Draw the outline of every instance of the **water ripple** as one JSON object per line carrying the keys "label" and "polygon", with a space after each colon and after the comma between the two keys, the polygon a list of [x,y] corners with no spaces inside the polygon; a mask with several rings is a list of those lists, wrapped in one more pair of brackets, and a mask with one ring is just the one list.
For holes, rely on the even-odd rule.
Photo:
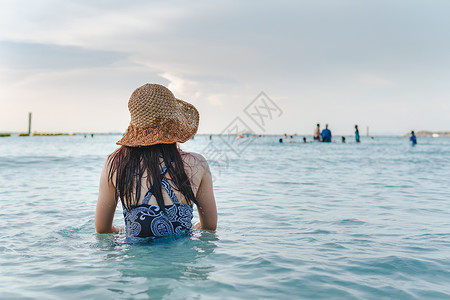
{"label": "water ripple", "polygon": [[[450,223],[448,219],[450,208],[447,173],[450,168],[450,139],[421,139],[421,144],[412,149],[403,138],[377,138],[357,145],[353,143],[324,145],[320,143],[278,144],[276,136],[257,139],[238,157],[215,137],[216,145],[230,156],[229,167],[216,174],[215,191],[219,214],[219,227],[216,233],[197,230],[186,236],[130,245],[123,235],[99,235],[94,232],[94,215],[98,185],[98,176],[106,156],[115,149],[116,136],[97,136],[92,139],[80,136],[62,137],[5,138],[0,145],[0,245],[0,299],[110,298],[115,299],[144,298],[185,299],[450,299]],[[187,150],[200,152],[210,143],[207,136],[199,136],[184,145]],[[115,224],[124,224],[120,209],[115,216]]]}

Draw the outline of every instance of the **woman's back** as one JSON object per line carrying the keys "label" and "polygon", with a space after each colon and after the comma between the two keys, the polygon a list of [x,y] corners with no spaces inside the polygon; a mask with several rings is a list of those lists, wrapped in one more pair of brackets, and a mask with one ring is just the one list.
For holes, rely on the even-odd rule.
{"label": "woman's back", "polygon": [[[141,184],[140,199],[131,207],[127,207],[123,205],[123,212],[125,221],[126,235],[129,237],[157,237],[186,232],[191,229],[192,225],[193,211],[192,203],[186,199],[182,192],[174,188],[173,180],[167,173],[167,166],[163,166],[160,174],[162,185],[162,195],[164,206],[164,210],[159,206],[156,198],[152,191],[153,184],[149,185],[147,180],[142,180],[148,184]],[[181,157],[195,197],[201,184],[203,176],[209,171],[205,167],[205,161],[199,154],[183,153]],[[203,197],[200,197],[202,201],[207,203]],[[143,177],[148,177],[149,175],[145,173]]]}
{"label": "woman's back", "polygon": [[[106,161],[101,175],[96,213],[96,228],[99,233],[119,232],[120,229],[112,225],[115,209],[120,199],[123,207],[127,235],[143,237],[160,236],[196,228],[215,230],[217,222],[217,213],[213,191],[211,174],[206,160],[200,154],[181,152],[177,146],[177,142],[185,142],[197,132],[199,116],[198,111],[190,104],[175,98],[167,88],[153,84],[146,84],[133,92],[128,104],[131,115],[131,122],[123,138],[116,143],[122,146],[112,153]],[[193,203],[197,206],[200,221],[192,227]]]}
{"label": "woman's back", "polygon": [[[200,155],[196,153],[180,152],[186,174],[190,182],[191,186],[193,192],[195,197],[197,197],[197,193],[204,173],[209,171],[205,159]],[[182,193],[174,188],[170,175],[166,171],[165,177],[167,181],[170,185],[174,193],[178,200],[182,204],[189,204]],[[144,180],[140,190],[140,197],[135,205],[143,204],[142,203],[146,194],[150,187],[150,185],[146,182]],[[162,189],[162,194],[164,202],[164,205],[168,206],[173,204],[173,201],[166,190]],[[155,195],[152,195],[147,204],[153,205],[158,205]],[[146,171],[142,177],[146,179],[149,175]],[[162,168],[166,167],[161,160]]]}

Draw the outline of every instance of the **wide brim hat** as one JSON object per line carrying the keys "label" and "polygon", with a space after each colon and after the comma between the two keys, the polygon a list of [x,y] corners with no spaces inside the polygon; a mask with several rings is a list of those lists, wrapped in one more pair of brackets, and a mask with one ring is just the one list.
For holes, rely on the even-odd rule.
{"label": "wide brim hat", "polygon": [[199,114],[196,108],[191,104],[176,98],[168,88],[158,84],[145,84],[134,91],[131,96],[128,103],[131,119],[130,124],[125,134],[116,144],[131,147],[148,146],[158,144],[170,144],[178,142],[183,143],[193,137],[197,132],[199,121]]}

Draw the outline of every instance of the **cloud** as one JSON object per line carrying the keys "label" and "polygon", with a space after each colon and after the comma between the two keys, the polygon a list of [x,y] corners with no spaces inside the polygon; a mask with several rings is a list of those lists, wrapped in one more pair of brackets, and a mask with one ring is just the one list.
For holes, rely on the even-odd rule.
{"label": "cloud", "polygon": [[[63,110],[66,101],[63,95],[69,95],[73,111],[85,112],[85,105],[92,104],[97,109],[108,107],[107,120],[90,118],[83,126],[102,129],[114,128],[116,120],[124,120],[122,111],[131,92],[143,83],[150,82],[167,84],[177,97],[191,102],[202,111],[201,128],[206,132],[219,132],[262,90],[279,103],[285,112],[283,121],[273,131],[311,132],[310,124],[329,122],[335,130],[351,130],[354,123],[370,122],[371,128],[379,127],[384,131],[396,127],[396,123],[416,123],[418,118],[402,108],[409,103],[414,103],[414,109],[422,112],[430,95],[437,99],[432,109],[442,107],[450,92],[448,85],[450,64],[449,2],[401,1],[394,2],[385,0],[373,2],[351,0],[297,1],[189,1],[101,0],[97,1],[27,0],[3,0],[0,16],[0,102],[5,103],[40,102],[50,106],[52,102],[60,102],[58,109]],[[0,117],[0,129],[14,123],[14,115],[3,113]],[[65,117],[68,126],[74,130],[80,125],[79,117]],[[435,126],[447,127],[448,116],[434,120]],[[394,111],[391,122],[382,116]],[[55,122],[45,125],[51,127]]]}
{"label": "cloud", "polygon": [[166,72],[158,75],[162,76],[160,77],[167,79],[169,83],[167,87],[174,93],[175,97],[180,97],[182,96],[191,99],[198,99],[201,95],[200,84],[195,81],[186,79],[168,72]]}
{"label": "cloud", "polygon": [[362,74],[357,77],[357,80],[362,83],[365,84],[372,86],[385,87],[393,86],[397,85],[393,82],[389,80],[383,78],[375,74],[365,73],[367,74]]}
{"label": "cloud", "polygon": [[177,5],[163,1],[146,1],[142,0],[124,1],[85,1],[37,0],[32,3],[22,0],[4,0],[2,6],[8,8],[0,10],[0,40],[7,40],[32,43],[76,46],[90,49],[115,50],[128,47],[135,50],[144,41],[153,36],[170,31],[178,26],[180,22],[190,17],[198,5],[191,4]]}
{"label": "cloud", "polygon": [[114,63],[127,58],[128,54],[121,52],[92,50],[79,47],[69,46],[63,46],[47,44],[28,43],[7,41],[0,41],[0,63],[3,68],[16,69],[43,69],[52,70],[59,69],[90,68],[110,65]]}

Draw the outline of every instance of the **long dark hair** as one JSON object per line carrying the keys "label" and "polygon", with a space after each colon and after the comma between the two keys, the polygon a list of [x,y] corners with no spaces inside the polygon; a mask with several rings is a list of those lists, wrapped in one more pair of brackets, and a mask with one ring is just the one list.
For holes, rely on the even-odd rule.
{"label": "long dark hair", "polygon": [[166,165],[170,180],[171,186],[176,190],[182,193],[188,204],[197,203],[196,199],[189,180],[186,174],[180,152],[175,143],[173,144],[158,144],[150,146],[132,147],[122,146],[111,154],[108,159],[109,167],[108,179],[113,183],[113,177],[115,177],[116,188],[115,195],[120,198],[123,206],[129,209],[137,205],[141,195],[141,186],[143,174],[147,173],[146,180],[149,187],[153,184],[151,191],[155,197],[159,207],[164,211],[165,207],[162,193],[161,174],[162,167]]}

